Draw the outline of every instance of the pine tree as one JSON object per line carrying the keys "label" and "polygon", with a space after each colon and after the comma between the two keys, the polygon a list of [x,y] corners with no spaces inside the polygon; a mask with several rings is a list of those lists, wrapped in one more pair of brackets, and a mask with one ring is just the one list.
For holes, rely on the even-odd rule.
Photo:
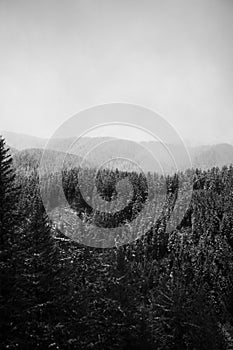
{"label": "pine tree", "polygon": [[[18,288],[18,313],[17,330],[15,336],[18,340],[19,345],[24,349],[32,349],[30,348],[43,349],[48,348],[52,343],[55,349],[57,344],[65,342],[65,336],[60,332],[64,332],[65,325],[68,321],[71,305],[69,292],[70,288],[74,283],[70,274],[69,265],[67,261],[63,261],[62,252],[54,236],[53,231],[41,200],[39,193],[38,186],[35,186],[35,179],[33,176],[32,183],[31,204],[21,238],[19,251],[20,263],[17,288]],[[67,333],[71,328],[67,327]]]}
{"label": "pine tree", "polygon": [[8,154],[9,150],[6,147],[4,139],[0,136],[0,287],[0,300],[1,338],[0,344],[3,342],[9,332],[11,319],[13,311],[12,300],[14,294],[14,290],[16,274],[15,235],[16,229],[18,222],[18,217],[16,207],[17,205],[18,189],[15,185],[15,176],[12,164],[12,157]]}
{"label": "pine tree", "polygon": [[36,343],[43,343],[49,334],[43,334],[45,329],[48,329],[47,324],[49,318],[52,311],[56,292],[56,280],[58,284],[56,274],[59,268],[58,253],[51,234],[51,229],[37,189],[33,184],[34,190],[34,196],[27,216],[27,220],[22,232],[19,250],[20,262],[18,281],[18,302],[19,320],[21,317],[21,322],[18,322],[19,326],[18,333],[20,340],[21,346],[28,347],[34,347]]}

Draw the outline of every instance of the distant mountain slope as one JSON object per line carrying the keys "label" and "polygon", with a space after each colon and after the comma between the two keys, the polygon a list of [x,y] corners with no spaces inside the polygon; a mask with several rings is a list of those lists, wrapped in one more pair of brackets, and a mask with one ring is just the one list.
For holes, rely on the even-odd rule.
{"label": "distant mountain slope", "polygon": [[16,133],[14,132],[2,131],[0,133],[5,139],[7,144],[14,148],[18,149],[16,150],[33,149],[31,148],[38,149],[45,148],[49,142],[49,148],[53,150],[62,151],[67,151],[69,152],[70,145],[74,145],[71,147],[76,150],[78,144],[79,152],[85,152],[87,147],[92,148],[100,142],[106,141],[111,138],[105,137],[96,138],[86,137],[78,138],[74,137],[66,138],[56,138],[49,140],[50,139],[36,137],[29,135]]}
{"label": "distant mountain slope", "polygon": [[8,146],[8,145],[5,146],[9,149],[9,153],[12,157],[13,156],[17,153],[18,153],[18,150],[16,148]]}
{"label": "distant mountain slope", "polygon": [[82,163],[82,166],[90,167],[90,164],[86,162],[82,162],[82,159],[78,156],[52,150],[34,149],[27,149],[22,151],[16,152],[13,156],[13,162],[14,166],[18,169],[26,169],[24,170],[37,169],[40,165],[40,161],[41,163],[42,155],[46,160],[46,169],[42,169],[50,172],[55,172],[60,168],[62,163],[66,167],[70,168],[71,167],[78,167]]}
{"label": "distant mountain slope", "polygon": [[[161,169],[166,172],[170,172],[172,163],[170,156],[165,147],[169,146],[176,161],[178,169],[183,170],[191,166],[184,154],[181,146],[169,145],[163,145],[158,142],[143,142],[139,143],[141,147],[135,148],[135,142],[128,140],[116,139],[105,137],[83,137],[79,139],[73,138],[53,139],[48,143],[50,151],[46,151],[51,159],[51,164],[55,164],[64,156],[63,152],[71,154],[79,157],[72,160],[77,163],[81,163],[81,159],[86,158],[85,163],[92,166],[98,166],[102,164],[104,159],[111,159],[113,155],[117,153],[127,154],[127,158],[133,163],[143,164],[144,171],[155,171],[161,173]],[[193,167],[205,169],[215,166],[221,167],[224,165],[229,165],[233,163],[233,146],[229,144],[219,144],[217,145],[208,145],[188,148],[190,155]],[[12,153],[14,154],[19,150],[26,149],[25,153],[21,153],[16,156],[19,165],[20,161],[24,164],[28,162],[28,164],[38,163],[38,157],[41,155],[43,147],[47,145],[48,140],[31,136],[8,132],[4,132],[3,135],[6,139],[7,144],[12,148]],[[145,148],[149,149],[156,158],[152,165],[151,159],[145,157],[146,152]],[[108,142],[113,139],[115,142]]]}
{"label": "distant mountain slope", "polygon": [[228,144],[220,144],[212,146],[198,154],[195,158],[194,161],[195,166],[204,169],[206,169],[214,167],[221,167],[225,165],[228,165],[233,164],[233,146]]}
{"label": "distant mountain slope", "polygon": [[5,139],[7,144],[14,148],[18,149],[16,150],[21,150],[29,148],[43,148],[46,144],[46,139],[41,138],[28,135],[5,131],[0,132],[0,133]]}

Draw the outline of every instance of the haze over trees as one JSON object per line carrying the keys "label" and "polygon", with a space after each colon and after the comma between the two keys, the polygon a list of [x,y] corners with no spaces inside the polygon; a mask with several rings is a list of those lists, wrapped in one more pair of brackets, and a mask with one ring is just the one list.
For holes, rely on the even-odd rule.
{"label": "haze over trees", "polygon": [[[134,194],[126,212],[122,212],[117,216],[97,215],[86,205],[78,188],[78,167],[63,172],[63,188],[69,204],[78,215],[85,213],[84,226],[75,229],[76,238],[81,239],[72,240],[66,233],[66,227],[61,227],[61,218],[55,216],[55,222],[51,222],[42,203],[38,181],[38,152],[21,155],[13,162],[2,137],[0,143],[0,235],[1,239],[0,254],[1,285],[0,294],[1,330],[0,349],[122,349],[209,350],[232,349],[233,343],[233,166],[214,167],[207,170],[191,169],[172,177],[164,178],[157,174],[151,173],[146,175],[118,170],[103,170],[99,172],[97,187],[102,197],[109,202],[116,196],[116,182],[127,175],[132,183]],[[167,228],[169,218],[166,209],[145,235],[139,235],[143,219],[139,220],[132,234],[136,236],[132,242],[107,249],[95,248],[82,244],[81,236],[86,234],[85,225],[94,224],[99,227],[115,225],[131,225],[132,219],[139,215],[147,197],[147,187],[151,180],[156,195],[163,190],[162,184],[166,184],[166,205],[174,205],[180,180],[184,182],[192,177],[193,191],[191,201],[182,221],[171,232]],[[51,208],[56,208],[60,194],[57,185],[58,173],[47,170],[45,178]],[[86,168],[87,185],[93,170]],[[147,215],[153,218],[153,205]],[[109,237],[102,237],[103,245]]]}
{"label": "haze over trees", "polygon": [[[233,144],[221,143],[223,144],[203,145],[192,147],[187,147],[190,155],[193,167],[207,170],[213,167],[220,167],[233,163]],[[112,138],[104,137],[81,137],[77,142],[76,138],[54,138],[50,144],[51,149],[47,150],[51,155],[52,164],[56,170],[56,158],[64,156],[63,152],[67,152],[69,145],[73,144],[72,149],[69,149],[68,153],[71,152],[70,161],[74,162],[77,167],[81,162],[83,157],[92,149],[97,145],[110,140]],[[41,138],[9,132],[4,132],[7,144],[10,146],[11,152],[15,159],[16,165],[21,167],[26,158],[36,159],[37,164],[41,156],[42,151],[46,146],[48,140]],[[158,142],[151,141],[147,142],[139,142],[142,149],[140,155],[139,153],[137,159],[145,160],[145,171],[155,171],[161,173],[161,169],[145,159],[145,153],[142,147],[145,147],[155,155],[161,163],[164,170],[170,172],[170,159],[164,146]],[[104,148],[104,152],[112,155],[112,148],[115,149],[116,147],[124,152],[126,148],[131,160],[135,159],[135,143],[129,140],[124,140],[115,138],[114,143],[108,142],[107,147]],[[172,144],[171,148],[176,160],[179,160],[178,169],[185,170],[190,167],[182,157],[183,151],[177,146]],[[89,162],[88,166],[98,166],[102,156],[96,152],[93,155],[89,154]],[[19,151],[17,155],[17,150]]]}

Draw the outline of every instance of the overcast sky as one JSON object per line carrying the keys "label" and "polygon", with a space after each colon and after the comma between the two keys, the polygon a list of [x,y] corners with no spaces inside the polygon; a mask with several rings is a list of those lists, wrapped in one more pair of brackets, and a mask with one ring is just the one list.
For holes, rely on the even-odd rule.
{"label": "overcast sky", "polygon": [[[48,138],[67,118],[81,110],[101,103],[120,102],[135,103],[157,111],[173,124],[184,139],[192,143],[233,142],[233,0],[227,0],[139,0],[91,0],[76,1],[44,0],[0,0],[0,102],[1,130],[15,131]],[[129,132],[119,134],[119,128],[115,128],[116,136],[126,137]]]}

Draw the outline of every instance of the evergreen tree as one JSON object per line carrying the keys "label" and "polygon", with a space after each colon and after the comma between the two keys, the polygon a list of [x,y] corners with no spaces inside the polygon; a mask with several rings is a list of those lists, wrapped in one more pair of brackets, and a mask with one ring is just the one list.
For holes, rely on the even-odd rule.
{"label": "evergreen tree", "polygon": [[12,166],[12,158],[8,153],[9,149],[6,148],[4,139],[0,136],[0,287],[0,299],[1,339],[2,337],[0,344],[6,340],[6,336],[9,334],[12,315],[14,310],[12,301],[14,293],[15,280],[16,276],[16,244],[15,233],[19,218],[18,218],[16,209],[17,203],[18,189],[15,185],[15,175]]}
{"label": "evergreen tree", "polygon": [[18,299],[17,310],[17,323],[14,336],[20,348],[27,349],[36,349],[57,348],[60,346],[65,349],[67,338],[71,330],[72,298],[71,293],[75,287],[73,277],[73,268],[70,263],[71,257],[65,256],[58,242],[55,238],[55,233],[51,225],[47,216],[40,197],[38,186],[35,186],[35,178],[34,176],[29,180],[32,181],[31,204],[23,230],[19,246],[19,253],[17,293]]}
{"label": "evergreen tree", "polygon": [[61,292],[58,287],[59,281],[58,274],[59,266],[58,253],[51,234],[51,229],[38,192],[38,188],[34,188],[34,197],[21,237],[19,248],[18,277],[17,281],[18,295],[18,325],[17,334],[20,338],[21,347],[28,348],[36,348],[36,344],[40,344],[41,348],[49,346],[50,337],[49,335],[51,330],[49,325],[49,321],[53,316],[54,305],[56,301],[57,293]]}

